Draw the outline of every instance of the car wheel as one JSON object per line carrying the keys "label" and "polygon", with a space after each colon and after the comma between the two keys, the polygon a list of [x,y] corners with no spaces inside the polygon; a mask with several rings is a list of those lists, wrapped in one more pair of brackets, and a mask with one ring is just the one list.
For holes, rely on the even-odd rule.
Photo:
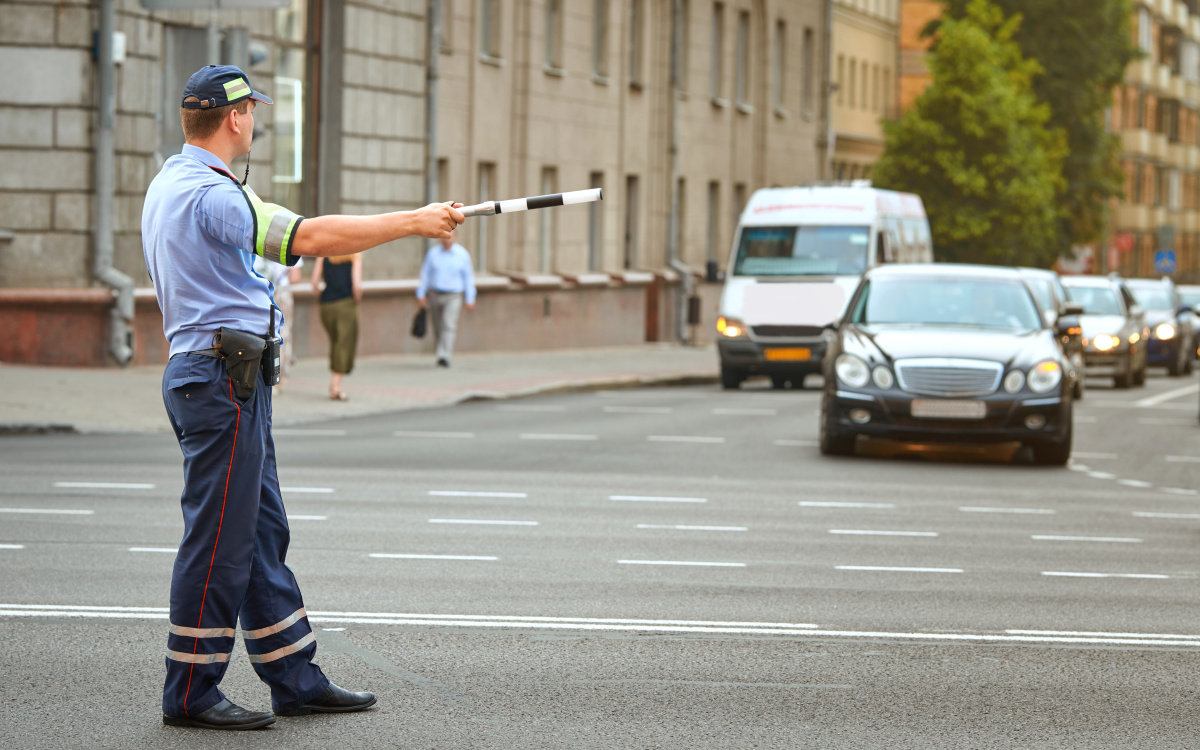
{"label": "car wheel", "polygon": [[1188,347],[1185,349],[1186,353],[1184,360],[1184,368],[1183,370],[1184,374],[1191,374],[1194,369],[1194,364],[1195,360],[1192,353],[1195,351],[1195,342],[1190,342]]}
{"label": "car wheel", "polygon": [[1185,361],[1186,357],[1186,349],[1181,345],[1178,350],[1176,355],[1173,360],[1167,367],[1169,376],[1176,377],[1181,376],[1187,372]]}
{"label": "car wheel", "polygon": [[723,389],[730,390],[735,390],[739,388],[746,376],[744,372],[733,368],[721,367],[721,384]]}
{"label": "car wheel", "polygon": [[1081,373],[1077,379],[1073,389],[1073,399],[1077,401],[1083,399],[1086,389],[1083,375]]}
{"label": "car wheel", "polygon": [[1066,465],[1070,458],[1073,439],[1073,422],[1069,406],[1064,415],[1068,425],[1064,438],[1060,441],[1040,441],[1030,444],[1032,450],[1034,463],[1041,465],[1048,465],[1061,466]]}
{"label": "car wheel", "polygon": [[772,384],[774,389],[782,390],[787,388],[789,380],[788,376],[774,375],[771,378]]}
{"label": "car wheel", "polygon": [[848,456],[853,455],[855,448],[856,436],[852,434],[848,435],[834,434],[829,427],[827,414],[823,411],[821,422],[819,441],[819,450],[823,455],[838,456]]}
{"label": "car wheel", "polygon": [[1114,387],[1118,389],[1125,389],[1130,387],[1133,368],[1132,356],[1126,359],[1125,366],[1122,368],[1122,372],[1114,376]]}
{"label": "car wheel", "polygon": [[1132,382],[1134,386],[1140,387],[1145,385],[1147,372],[1147,365],[1143,363],[1143,366],[1132,374]]}

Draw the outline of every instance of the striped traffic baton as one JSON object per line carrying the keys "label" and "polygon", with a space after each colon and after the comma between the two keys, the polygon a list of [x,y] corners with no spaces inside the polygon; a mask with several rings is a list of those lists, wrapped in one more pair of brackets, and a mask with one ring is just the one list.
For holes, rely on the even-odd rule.
{"label": "striped traffic baton", "polygon": [[470,206],[466,206],[459,209],[465,217],[512,213],[527,210],[585,203],[603,200],[601,188],[591,189],[502,201],[490,201]]}

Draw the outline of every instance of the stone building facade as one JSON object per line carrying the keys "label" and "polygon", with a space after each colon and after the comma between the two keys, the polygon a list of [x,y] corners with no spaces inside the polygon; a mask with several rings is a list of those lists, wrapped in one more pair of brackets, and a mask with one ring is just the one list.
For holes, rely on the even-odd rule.
{"label": "stone building facade", "polygon": [[[707,316],[718,287],[699,283],[708,261],[724,266],[739,210],[755,188],[799,183],[823,177],[826,92],[823,0],[677,0],[681,5],[681,96],[672,120],[671,51],[673,8],[671,0],[441,0],[445,32],[438,52],[437,165],[438,199],[474,202],[596,186],[606,190],[603,204],[472,220],[460,231],[478,266],[490,330],[511,332],[505,341],[481,335],[478,347],[511,348],[620,343],[674,338],[678,274],[669,268],[672,124],[678,127],[680,221],[678,258],[693,270]],[[415,207],[423,202],[426,178],[427,0],[294,0],[288,8],[232,11],[149,9],[173,0],[116,0],[116,178],[114,208],[114,266],[137,284],[136,363],[162,360],[161,321],[143,263],[139,226],[144,191],[163,161],[182,147],[177,101],[189,73],[210,62],[237,63],[277,105],[259,108],[249,182],[259,194],[305,213],[371,213]],[[96,5],[82,0],[0,0],[0,69],[17,72],[0,80],[0,320],[18,333],[0,346],[0,361],[103,365],[104,327],[112,293],[91,277],[95,240]],[[367,255],[364,353],[417,351],[429,344],[401,337],[424,247],[420,240],[403,240]],[[294,331],[300,356],[322,354],[325,341],[306,288],[300,289]]]}
{"label": "stone building facade", "polygon": [[835,141],[831,175],[837,180],[870,178],[871,167],[885,149],[882,122],[897,115],[896,94],[898,89],[900,0],[833,0],[832,51],[832,75],[835,86],[832,109]]}

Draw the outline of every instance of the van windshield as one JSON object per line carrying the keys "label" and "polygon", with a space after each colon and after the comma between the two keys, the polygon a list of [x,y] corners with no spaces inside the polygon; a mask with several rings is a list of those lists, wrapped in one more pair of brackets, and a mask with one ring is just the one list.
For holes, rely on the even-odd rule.
{"label": "van windshield", "polygon": [[870,231],[866,226],[784,226],[780,227],[743,227],[733,275],[750,276],[860,275],[867,269]]}

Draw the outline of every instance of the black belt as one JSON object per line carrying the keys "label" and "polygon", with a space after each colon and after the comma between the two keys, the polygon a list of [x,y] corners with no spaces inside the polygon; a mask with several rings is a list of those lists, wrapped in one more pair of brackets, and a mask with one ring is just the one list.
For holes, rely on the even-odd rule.
{"label": "black belt", "polygon": [[222,355],[219,349],[215,348],[210,348],[210,349],[190,351],[186,354],[222,359]]}

